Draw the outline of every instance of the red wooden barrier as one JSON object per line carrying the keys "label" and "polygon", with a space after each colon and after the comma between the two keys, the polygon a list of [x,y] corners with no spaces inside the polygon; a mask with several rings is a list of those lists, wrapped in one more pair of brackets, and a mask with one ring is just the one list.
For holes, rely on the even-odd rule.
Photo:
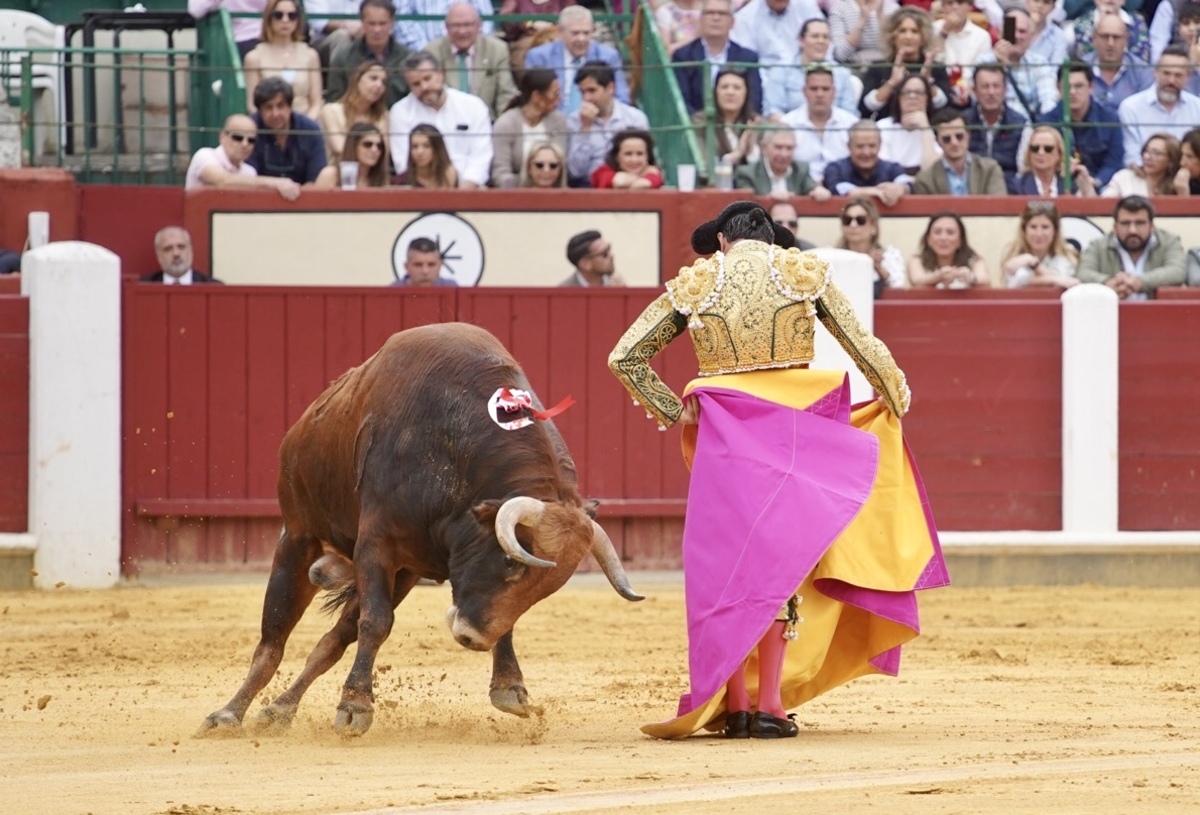
{"label": "red wooden barrier", "polygon": [[28,523],[28,469],[29,407],[29,325],[28,300],[18,296],[0,295],[0,532],[26,532]]}

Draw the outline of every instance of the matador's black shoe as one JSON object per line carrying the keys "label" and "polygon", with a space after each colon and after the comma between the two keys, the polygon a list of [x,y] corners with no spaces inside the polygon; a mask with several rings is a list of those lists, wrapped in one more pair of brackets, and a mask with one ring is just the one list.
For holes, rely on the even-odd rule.
{"label": "matador's black shoe", "polygon": [[785,718],[776,717],[763,711],[758,711],[751,717],[748,728],[748,735],[753,738],[766,739],[789,738],[798,736],[799,726],[793,721],[795,714],[790,714]]}
{"label": "matador's black shoe", "polygon": [[724,731],[724,737],[732,739],[745,739],[750,737],[750,733],[749,729],[751,720],[751,714],[747,711],[736,711],[738,712],[729,713],[726,718],[726,725]]}

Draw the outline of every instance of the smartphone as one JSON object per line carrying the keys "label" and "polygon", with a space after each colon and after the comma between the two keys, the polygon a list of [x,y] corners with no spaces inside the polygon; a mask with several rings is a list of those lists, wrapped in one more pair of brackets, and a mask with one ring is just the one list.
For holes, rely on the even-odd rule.
{"label": "smartphone", "polygon": [[1016,19],[1012,16],[1005,16],[1003,23],[1002,39],[1010,43],[1015,44],[1016,34]]}

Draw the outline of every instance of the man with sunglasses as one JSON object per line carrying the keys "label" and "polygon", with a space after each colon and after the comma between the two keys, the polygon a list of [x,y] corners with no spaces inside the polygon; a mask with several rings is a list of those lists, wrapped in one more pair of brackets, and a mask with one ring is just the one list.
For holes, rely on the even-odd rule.
{"label": "man with sunglasses", "polygon": [[788,201],[776,201],[770,206],[768,213],[773,223],[788,230],[794,236],[794,245],[803,251],[810,251],[817,248],[815,244],[801,238],[798,233],[799,223],[798,213],[793,204]]}
{"label": "man with sunglasses", "polygon": [[1063,107],[1061,103],[1043,117],[1040,122],[1057,127],[1069,141],[1072,154],[1077,154],[1093,180],[1093,185],[1097,190],[1108,184],[1114,174],[1124,167],[1122,133],[1116,110],[1096,101],[1093,96],[1093,69],[1085,63],[1069,63],[1062,68],[1061,74],[1066,81],[1068,90],[1067,107],[1068,120],[1064,122]]}
{"label": "man with sunglasses", "polygon": [[256,124],[250,117],[243,114],[235,114],[228,117],[219,136],[219,146],[215,148],[203,147],[196,151],[186,173],[185,190],[204,188],[239,189],[274,189],[286,200],[293,201],[300,196],[300,186],[289,179],[259,177],[255,169],[247,163],[258,137]]}
{"label": "man with sunglasses", "polygon": [[969,137],[964,116],[961,111],[947,108],[935,113],[932,120],[935,137],[943,155],[921,170],[914,178],[913,194],[934,195],[985,195],[1004,196],[1007,191],[1003,170],[997,162],[987,157],[971,154],[969,150]]}
{"label": "man with sunglasses", "polygon": [[568,242],[566,252],[567,258],[574,268],[574,272],[559,284],[559,287],[601,287],[624,286],[625,282],[615,271],[615,261],[611,244],[603,238],[599,231],[591,230],[574,235]]}
{"label": "man with sunglasses", "polygon": [[582,100],[578,110],[568,115],[568,129],[570,134],[567,159],[569,181],[572,187],[589,187],[591,174],[602,164],[611,146],[613,135],[621,130],[630,129],[649,130],[650,126],[646,115],[641,110],[620,100],[616,94],[616,73],[609,64],[599,61],[584,62],[576,74],[574,80]]}
{"label": "man with sunglasses", "polygon": [[263,177],[287,178],[300,185],[312,184],[326,165],[326,152],[324,135],[318,123],[292,109],[293,89],[282,77],[266,77],[256,86],[253,96],[256,111],[252,118],[259,130],[259,137],[247,162]]}

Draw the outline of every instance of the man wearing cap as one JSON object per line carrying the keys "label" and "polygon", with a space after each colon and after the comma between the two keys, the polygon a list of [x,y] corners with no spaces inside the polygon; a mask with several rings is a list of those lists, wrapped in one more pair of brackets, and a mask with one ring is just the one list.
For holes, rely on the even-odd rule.
{"label": "man wearing cap", "polygon": [[604,239],[599,231],[591,230],[574,235],[568,242],[566,253],[568,259],[574,268],[574,272],[559,284],[559,287],[606,287],[626,285],[624,280],[615,273],[615,261],[611,243]]}
{"label": "man wearing cap", "polygon": [[[945,585],[948,580],[930,516],[924,512],[919,477],[906,451],[899,420],[911,401],[906,381],[885,345],[863,328],[824,261],[796,249],[787,228],[774,223],[758,202],[738,201],[692,233],[692,249],[703,257],[682,271],[628,329],[609,357],[609,366],[634,400],[663,429],[682,421],[684,457],[691,471],[682,545],[688,620],[690,685],[672,720],[643,726],[643,732],[659,738],[681,738],[703,729],[723,729],[727,738],[777,739],[797,736],[799,728],[787,711],[861,674],[898,672],[900,646],[918,634],[915,589]],[[815,319],[819,319],[849,354],[881,397],[851,412],[847,373],[812,369]],[[679,398],[647,363],[684,331],[691,331],[700,373]],[[745,664],[757,652],[758,687],[746,684]]]}

